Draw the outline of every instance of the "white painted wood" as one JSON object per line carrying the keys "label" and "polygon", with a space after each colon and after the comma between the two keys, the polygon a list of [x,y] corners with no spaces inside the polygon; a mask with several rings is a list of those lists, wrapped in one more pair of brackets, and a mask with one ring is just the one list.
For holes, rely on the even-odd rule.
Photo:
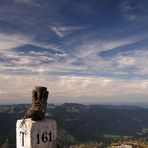
{"label": "white painted wood", "polygon": [[33,121],[29,118],[24,120],[26,121],[25,122],[22,126],[21,124],[23,120],[17,120],[16,127],[16,142],[17,148],[56,148],[57,130],[57,125],[55,120],[46,118],[41,121]]}

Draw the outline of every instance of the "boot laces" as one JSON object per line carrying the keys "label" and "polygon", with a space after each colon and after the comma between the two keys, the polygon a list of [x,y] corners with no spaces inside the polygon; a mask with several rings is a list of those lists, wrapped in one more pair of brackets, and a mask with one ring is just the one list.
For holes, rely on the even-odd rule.
{"label": "boot laces", "polygon": [[45,105],[44,101],[40,100],[36,100],[34,103],[34,107],[38,109],[39,110],[40,110],[44,111],[45,109]]}

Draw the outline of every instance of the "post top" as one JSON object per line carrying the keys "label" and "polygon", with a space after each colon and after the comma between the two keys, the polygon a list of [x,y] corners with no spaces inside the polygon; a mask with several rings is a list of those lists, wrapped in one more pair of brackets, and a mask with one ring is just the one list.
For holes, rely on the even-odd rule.
{"label": "post top", "polygon": [[[38,121],[34,121],[30,118],[25,119],[25,123],[40,123],[45,122],[43,123],[48,122],[46,123],[51,122],[56,122],[55,119],[51,119],[51,118],[46,117],[42,120]],[[24,119],[19,119],[18,118],[17,123],[21,123]]]}

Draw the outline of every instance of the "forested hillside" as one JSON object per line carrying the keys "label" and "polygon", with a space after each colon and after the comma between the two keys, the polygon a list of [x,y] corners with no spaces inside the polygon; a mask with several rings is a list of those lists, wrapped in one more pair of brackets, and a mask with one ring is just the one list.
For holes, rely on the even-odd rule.
{"label": "forested hillside", "polygon": [[[61,147],[73,145],[77,143],[95,142],[95,141],[99,142],[101,141],[106,143],[110,142],[110,139],[117,139],[123,137],[127,137],[139,139],[146,139],[148,136],[148,119],[147,117],[148,113],[148,109],[134,106],[112,106],[106,105],[108,106],[98,105],[89,105],[89,106],[78,104],[65,104],[57,106],[49,103],[47,111],[47,116],[56,119],[58,125],[59,133],[58,131],[59,137],[59,143]],[[15,128],[16,120],[22,117],[25,111],[30,105],[4,105],[0,107],[0,124],[1,122],[0,131],[0,141],[1,147],[9,147],[15,148]]]}

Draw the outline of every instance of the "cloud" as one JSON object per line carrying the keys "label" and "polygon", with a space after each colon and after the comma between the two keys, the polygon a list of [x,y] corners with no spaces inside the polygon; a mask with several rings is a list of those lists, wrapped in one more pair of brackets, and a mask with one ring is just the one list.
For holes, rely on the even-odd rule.
{"label": "cloud", "polygon": [[27,3],[28,4],[32,2],[32,0],[14,0],[15,2],[22,3]]}
{"label": "cloud", "polygon": [[70,34],[75,31],[89,28],[89,26],[67,26],[53,25],[55,26],[50,26],[51,30],[55,32],[56,35],[62,38],[63,37]]}
{"label": "cloud", "polygon": [[129,21],[132,21],[137,20],[137,16],[135,12],[135,10],[136,10],[138,6],[137,7],[133,6],[132,1],[130,0],[126,0],[121,3],[120,4],[118,7],[120,12],[122,13],[123,18]]}
{"label": "cloud", "polygon": [[97,73],[108,73],[113,74],[116,78],[116,76],[120,76],[121,73],[121,77],[126,76],[124,77],[132,75],[133,79],[135,77],[140,77],[143,75],[148,75],[148,59],[147,61],[148,52],[143,50],[144,51],[140,51],[128,52],[126,54],[118,53],[117,55],[105,58],[99,57],[94,55],[94,56],[88,58],[88,56],[84,61],[85,65],[88,65],[85,67],[89,67],[86,69],[90,70],[89,69]]}
{"label": "cloud", "polygon": [[[65,53],[61,51],[57,51],[59,50],[57,46],[49,43],[49,44],[44,43],[40,42],[36,42],[33,37],[27,36],[20,34],[8,34],[0,33],[0,56],[1,54],[0,61],[0,70],[1,72],[10,73],[36,73],[34,72],[40,73],[49,72],[51,71],[50,64],[52,61],[56,62],[58,59],[63,58],[66,56],[66,53]],[[27,45],[32,45],[30,46]]]}
{"label": "cloud", "polygon": [[32,38],[30,37],[24,36],[26,35],[16,34],[1,33],[0,34],[0,49],[3,50],[15,48],[23,45],[24,44],[30,44],[32,42]]}
{"label": "cloud", "polygon": [[99,32],[98,32],[91,35],[89,34],[85,36],[85,35],[80,38],[75,38],[77,39],[70,41],[74,44],[74,54],[81,57],[86,57],[90,55],[97,54],[100,52],[105,51],[110,51],[114,49],[118,49],[120,47],[124,47],[125,45],[126,49],[128,45],[133,45],[137,43],[146,39],[147,39],[148,33],[146,32],[137,33],[130,35],[129,35],[125,37],[117,37],[120,35],[118,34],[111,33],[113,37],[102,39],[95,34],[99,34]]}
{"label": "cloud", "polygon": [[131,11],[135,10],[137,8],[133,6],[132,6],[131,2],[133,1],[130,0],[126,0],[121,3],[120,4],[118,7],[119,7],[120,11],[125,13]]}
{"label": "cloud", "polygon": [[10,73],[18,73],[22,75],[23,74],[27,73],[32,75],[32,74],[36,75],[41,74],[50,76],[55,75],[66,75],[68,74],[72,76],[75,75],[81,75],[85,76],[89,74],[93,76],[97,75],[99,76],[100,75],[109,73],[113,75],[118,77],[125,75],[125,77],[129,76],[132,74],[136,76],[134,77],[142,77],[142,75],[147,75],[148,73],[148,66],[147,55],[148,55],[147,51],[136,51],[125,55],[120,54],[120,53],[113,57],[103,58],[96,55],[94,55],[88,56],[82,59],[81,60],[79,64],[79,58],[77,57],[71,57],[68,55],[64,55],[66,56],[61,58],[66,60],[61,62],[60,60],[61,56],[56,55],[56,54],[49,57],[48,53],[46,52],[32,52],[29,54],[20,54],[19,52],[9,51],[8,53],[4,52],[3,54],[1,53],[2,56],[5,60],[0,64],[0,68],[1,72],[3,72],[7,74]]}
{"label": "cloud", "polygon": [[15,3],[28,5],[36,7],[39,7],[37,8],[41,7],[41,4],[37,3],[37,0],[36,2],[32,0],[14,0]]}
{"label": "cloud", "polygon": [[137,16],[134,14],[132,14],[128,16],[128,20],[131,21],[133,21],[137,19]]}
{"label": "cloud", "polygon": [[[50,57],[49,58],[45,51],[43,54],[39,54],[37,51],[37,54],[32,54],[30,55],[13,51],[6,51],[8,52],[4,52],[0,54],[3,55],[3,60],[0,65],[0,70],[3,71],[10,73],[13,72],[19,73],[30,72],[28,73],[35,72],[40,72],[40,70],[39,70],[42,64],[43,65],[47,65],[43,63],[45,62],[47,63],[52,61],[54,59]],[[47,66],[42,66],[45,67]]]}
{"label": "cloud", "polygon": [[25,4],[37,7],[40,7],[41,5],[37,3],[33,0],[14,0],[14,2],[22,4]]}
{"label": "cloud", "polygon": [[[128,99],[128,92],[132,96],[147,95],[146,90],[147,86],[143,81],[147,82],[148,75],[147,46],[146,42],[148,37],[147,26],[147,10],[143,2],[138,5],[138,1],[128,0],[118,2],[114,1],[108,2],[107,0],[103,2],[94,1],[92,2],[88,1],[84,2],[62,0],[47,1],[21,0],[5,1],[1,3],[0,16],[1,27],[0,36],[0,60],[1,84],[7,84],[7,87],[1,86],[0,95],[5,98],[21,98],[18,93],[13,88],[13,92],[9,87],[16,83],[14,87],[17,91],[17,88],[23,88],[28,94],[24,94],[20,89],[23,98],[29,98],[29,90],[36,84],[46,85],[49,86],[48,81],[52,85],[50,86],[53,98],[59,99],[60,97],[65,100],[67,98],[87,98],[92,97],[96,100],[101,97],[111,99],[126,96]],[[125,79],[130,79],[130,85]],[[117,91],[113,89],[117,87]],[[3,76],[7,76],[7,79]],[[104,55],[100,53],[105,53]],[[141,90],[141,95],[139,90]]]}
{"label": "cloud", "polygon": [[54,50],[52,51],[58,51],[58,47],[60,46],[57,45],[52,43],[38,42],[35,40],[35,36],[33,35],[28,35],[21,33],[4,33],[0,32],[0,49],[4,50],[7,49],[11,49],[19,47],[26,45],[30,45],[42,48]]}
{"label": "cloud", "polygon": [[[81,41],[74,45],[70,52],[64,51],[64,46],[59,48],[63,48],[62,52],[55,46],[51,44],[46,44],[34,41],[34,37],[30,38],[26,36],[16,34],[14,35],[5,34],[1,34],[1,39],[5,39],[7,41],[3,43],[1,47],[4,49],[0,51],[1,56],[0,61],[1,59],[0,68],[1,72],[10,73],[15,73],[22,74],[26,73],[31,74],[46,74],[55,75],[53,74],[60,75],[70,75],[68,74],[75,75],[92,75],[94,76],[99,74],[100,75],[109,73],[115,76],[134,74],[138,76],[145,75],[148,73],[147,66],[147,62],[146,58],[147,54],[146,50],[142,50],[138,49],[139,52],[130,50],[130,51],[127,50],[125,55],[120,52],[115,55],[111,57],[100,57],[99,54],[102,51],[111,51],[122,46],[126,48],[130,44],[134,44],[146,38],[146,34],[144,34],[137,36],[137,34],[130,36],[126,38],[121,38],[120,40],[116,39],[104,40],[96,41],[93,37],[91,41],[89,38],[81,38],[84,40],[75,39]],[[42,49],[39,48],[38,50],[31,49],[32,47],[28,50],[27,47],[22,50],[22,45],[27,45],[25,44],[30,44],[36,47],[42,47]],[[54,52],[50,52],[47,47],[52,47]],[[17,46],[18,50],[14,50]]]}
{"label": "cloud", "polygon": [[[147,58],[147,49],[137,45],[138,42],[138,44],[147,39],[147,33],[141,33],[143,32],[139,33],[141,34],[137,33],[124,37],[117,38],[118,36],[106,39],[102,39],[96,36],[96,35],[92,36],[77,38],[76,38],[74,42],[72,39],[71,53],[74,57],[67,61],[69,61],[69,65],[63,67],[69,67],[69,70],[71,65],[71,71],[72,71],[80,75],[83,74],[83,75],[87,74],[94,75],[105,75],[107,74],[110,78],[109,74],[115,77],[128,77],[126,76],[140,77],[143,75],[147,75],[147,64],[148,62],[146,56]],[[101,57],[100,54],[103,51],[109,51],[109,55],[111,55],[112,56],[107,56]],[[77,68],[73,67],[74,64]],[[122,50],[120,50],[120,47],[122,47]],[[67,44],[70,44],[70,40],[69,43]]]}
{"label": "cloud", "polygon": [[30,75],[31,76],[23,75],[25,76],[11,75],[2,75],[1,73],[0,78],[0,83],[5,85],[1,85],[0,88],[1,92],[5,92],[6,89],[8,93],[0,93],[0,98],[1,98],[0,102],[2,102],[2,99],[5,99],[5,102],[9,101],[13,102],[14,100],[19,99],[19,102],[31,102],[31,92],[35,85],[47,86],[50,93],[49,97],[50,99],[49,103],[50,102],[52,101],[57,102],[63,102],[63,103],[68,100],[70,102],[74,99],[81,99],[82,103],[83,102],[87,101],[84,99],[89,98],[89,99],[93,98],[93,101],[98,102],[109,101],[109,102],[113,100],[117,102],[122,102],[121,98],[125,97],[124,99],[128,101],[135,102],[133,101],[140,98],[137,98],[141,95],[142,95],[147,97],[148,95],[147,88],[148,90],[148,81],[144,80],[130,80],[114,79],[102,77],[77,77],[73,76],[73,77],[69,76],[51,77],[50,78],[46,76],[43,79],[43,77],[39,75],[35,77]]}

